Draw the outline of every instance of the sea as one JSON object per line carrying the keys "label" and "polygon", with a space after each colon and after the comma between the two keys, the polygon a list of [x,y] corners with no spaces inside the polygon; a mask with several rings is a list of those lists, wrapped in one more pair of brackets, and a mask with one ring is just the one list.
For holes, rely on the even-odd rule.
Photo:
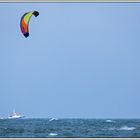
{"label": "sea", "polygon": [[0,122],[0,138],[140,138],[140,119],[16,119],[1,119]]}

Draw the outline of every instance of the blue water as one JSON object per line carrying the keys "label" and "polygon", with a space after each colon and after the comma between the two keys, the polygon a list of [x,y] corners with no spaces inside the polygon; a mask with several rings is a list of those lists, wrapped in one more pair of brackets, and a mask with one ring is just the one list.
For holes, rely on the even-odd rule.
{"label": "blue water", "polygon": [[12,120],[8,120],[4,119],[6,120],[0,120],[0,138],[4,138],[4,137],[8,138],[10,137],[14,138],[17,137],[22,138],[20,137],[29,138],[35,137],[38,138],[47,138],[45,137],[54,138],[60,138],[58,137],[65,138],[82,138],[80,137],[89,138],[105,138],[103,137],[110,138],[108,137],[115,138],[113,137],[120,138],[118,137],[125,138],[132,138],[136,137],[140,138],[140,119],[108,119],[110,120],[104,119],[61,119],[50,121],[48,120],[50,119],[28,119]]}

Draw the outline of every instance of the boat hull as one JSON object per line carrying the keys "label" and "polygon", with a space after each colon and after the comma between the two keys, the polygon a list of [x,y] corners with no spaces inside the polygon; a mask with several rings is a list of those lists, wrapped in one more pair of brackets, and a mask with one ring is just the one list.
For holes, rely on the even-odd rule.
{"label": "boat hull", "polygon": [[8,117],[8,119],[21,119],[26,117],[24,116],[11,116],[13,117]]}

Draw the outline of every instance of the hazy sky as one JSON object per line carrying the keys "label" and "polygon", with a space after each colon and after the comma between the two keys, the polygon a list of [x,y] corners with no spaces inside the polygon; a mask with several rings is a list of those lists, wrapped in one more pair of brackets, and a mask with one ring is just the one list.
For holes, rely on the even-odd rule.
{"label": "hazy sky", "polygon": [[[27,3],[17,3],[0,3],[0,27],[1,31],[0,40],[0,116],[8,116],[14,108],[28,117],[44,117],[73,118],[77,117],[84,118],[140,118],[140,32],[140,3],[64,3]],[[30,36],[26,38],[21,34],[19,26],[21,16],[25,13],[36,9],[41,14],[37,17],[32,16],[29,27]]]}

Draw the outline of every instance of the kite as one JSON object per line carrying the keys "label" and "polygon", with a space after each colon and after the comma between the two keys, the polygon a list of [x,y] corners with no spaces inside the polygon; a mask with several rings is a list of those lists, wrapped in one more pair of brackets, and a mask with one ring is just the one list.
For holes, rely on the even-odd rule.
{"label": "kite", "polygon": [[28,12],[23,15],[20,22],[20,28],[23,35],[27,38],[29,35],[29,29],[28,28],[30,19],[32,16],[33,14],[36,18],[39,14],[39,12],[37,11],[31,11],[33,12]]}

